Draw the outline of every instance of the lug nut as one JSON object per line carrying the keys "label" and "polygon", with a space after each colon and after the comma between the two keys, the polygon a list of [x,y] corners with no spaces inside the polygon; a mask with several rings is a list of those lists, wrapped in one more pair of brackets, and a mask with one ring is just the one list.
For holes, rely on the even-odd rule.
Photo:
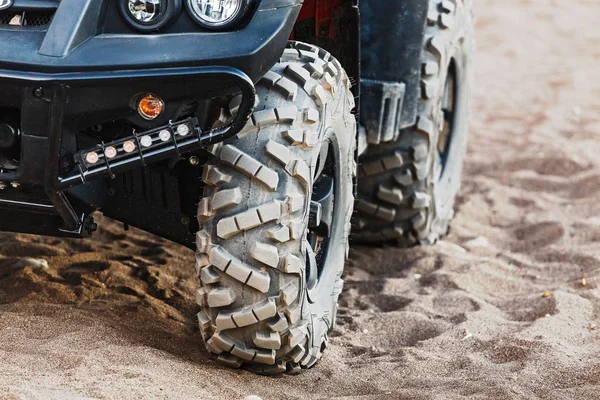
{"label": "lug nut", "polygon": [[17,188],[21,185],[17,182],[11,182],[11,186],[14,188]]}
{"label": "lug nut", "polygon": [[191,166],[195,166],[199,165],[199,161],[198,157],[194,156],[193,156],[189,158],[189,162]]}
{"label": "lug nut", "polygon": [[0,190],[2,190],[6,189],[7,185],[6,187],[6,184],[0,182]]}

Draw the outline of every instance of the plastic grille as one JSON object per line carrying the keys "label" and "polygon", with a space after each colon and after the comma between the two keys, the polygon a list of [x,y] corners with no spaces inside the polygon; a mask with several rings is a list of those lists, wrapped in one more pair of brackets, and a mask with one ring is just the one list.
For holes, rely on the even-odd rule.
{"label": "plastic grille", "polygon": [[12,25],[16,26],[36,28],[44,28],[49,25],[55,12],[54,10],[49,11],[41,10],[39,11],[16,12],[14,11],[0,11],[0,26],[5,25],[11,25],[11,21],[13,21]]}

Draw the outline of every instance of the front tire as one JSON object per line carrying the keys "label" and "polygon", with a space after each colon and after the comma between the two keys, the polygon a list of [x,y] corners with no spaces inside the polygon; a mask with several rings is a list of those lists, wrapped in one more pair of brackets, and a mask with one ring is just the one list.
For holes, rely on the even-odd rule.
{"label": "front tire", "polygon": [[318,360],[335,323],[337,300],[343,285],[341,277],[348,250],[348,237],[354,199],[352,189],[357,122],[351,112],[354,106],[349,79],[339,63],[323,50],[303,43],[291,42],[279,62],[257,85],[257,107],[250,121],[240,135],[210,149],[213,156],[204,170],[205,194],[199,205],[198,216],[201,228],[197,235],[197,271],[200,279],[197,300],[202,309],[198,314],[201,332],[207,349],[218,356],[218,360],[231,367],[245,367],[259,373],[272,374],[309,368]]}

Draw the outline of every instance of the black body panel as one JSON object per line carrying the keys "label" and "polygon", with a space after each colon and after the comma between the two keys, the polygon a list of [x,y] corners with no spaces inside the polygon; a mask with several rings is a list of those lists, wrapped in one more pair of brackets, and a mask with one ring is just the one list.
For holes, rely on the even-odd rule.
{"label": "black body panel", "polygon": [[254,13],[251,20],[243,29],[225,32],[204,32],[199,28],[192,32],[173,34],[141,34],[132,30],[123,34],[103,34],[104,15],[109,0],[62,0],[47,31],[30,30],[12,27],[0,27],[0,69],[49,73],[115,70],[201,66],[230,66],[238,69],[256,81],[276,62],[286,44],[300,8],[298,0],[264,0]]}
{"label": "black body panel", "polygon": [[361,69],[361,25],[360,27],[361,16],[359,10],[359,0],[345,0],[342,5],[333,10],[333,33],[324,32],[319,35],[315,34],[315,20],[311,19],[298,22],[294,28],[294,40],[310,43],[318,46],[326,50],[334,56],[344,67],[353,84],[352,91],[356,97],[357,107],[355,111],[358,115],[359,110]]}
{"label": "black body panel", "polygon": [[[403,84],[405,89],[401,115],[399,122],[400,128],[411,126],[416,122],[417,100],[420,94],[421,64],[421,55],[424,37],[424,31],[429,4],[429,0],[360,0],[362,49],[362,78],[366,80]],[[381,98],[363,98],[363,102],[382,105]],[[368,123],[364,125],[373,125]]]}

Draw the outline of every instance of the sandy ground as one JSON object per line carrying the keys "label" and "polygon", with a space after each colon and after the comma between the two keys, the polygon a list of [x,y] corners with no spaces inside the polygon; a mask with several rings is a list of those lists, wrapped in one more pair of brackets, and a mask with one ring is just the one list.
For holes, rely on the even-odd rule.
{"label": "sandy ground", "polygon": [[[339,326],[321,363],[299,376],[268,378],[221,367],[203,349],[194,319],[192,253],[136,230],[125,234],[116,223],[104,220],[95,241],[69,241],[0,233],[0,399],[156,398],[239,399],[255,394],[267,399],[367,398],[372,399],[600,399],[600,328],[593,329],[600,321],[600,130],[600,31],[597,24],[600,2],[589,0],[477,0],[478,28],[477,86],[474,96],[474,119],[464,186],[450,236],[436,247],[406,250],[354,248],[345,277],[347,284],[341,299]],[[26,260],[22,257],[46,260],[48,264]]]}

